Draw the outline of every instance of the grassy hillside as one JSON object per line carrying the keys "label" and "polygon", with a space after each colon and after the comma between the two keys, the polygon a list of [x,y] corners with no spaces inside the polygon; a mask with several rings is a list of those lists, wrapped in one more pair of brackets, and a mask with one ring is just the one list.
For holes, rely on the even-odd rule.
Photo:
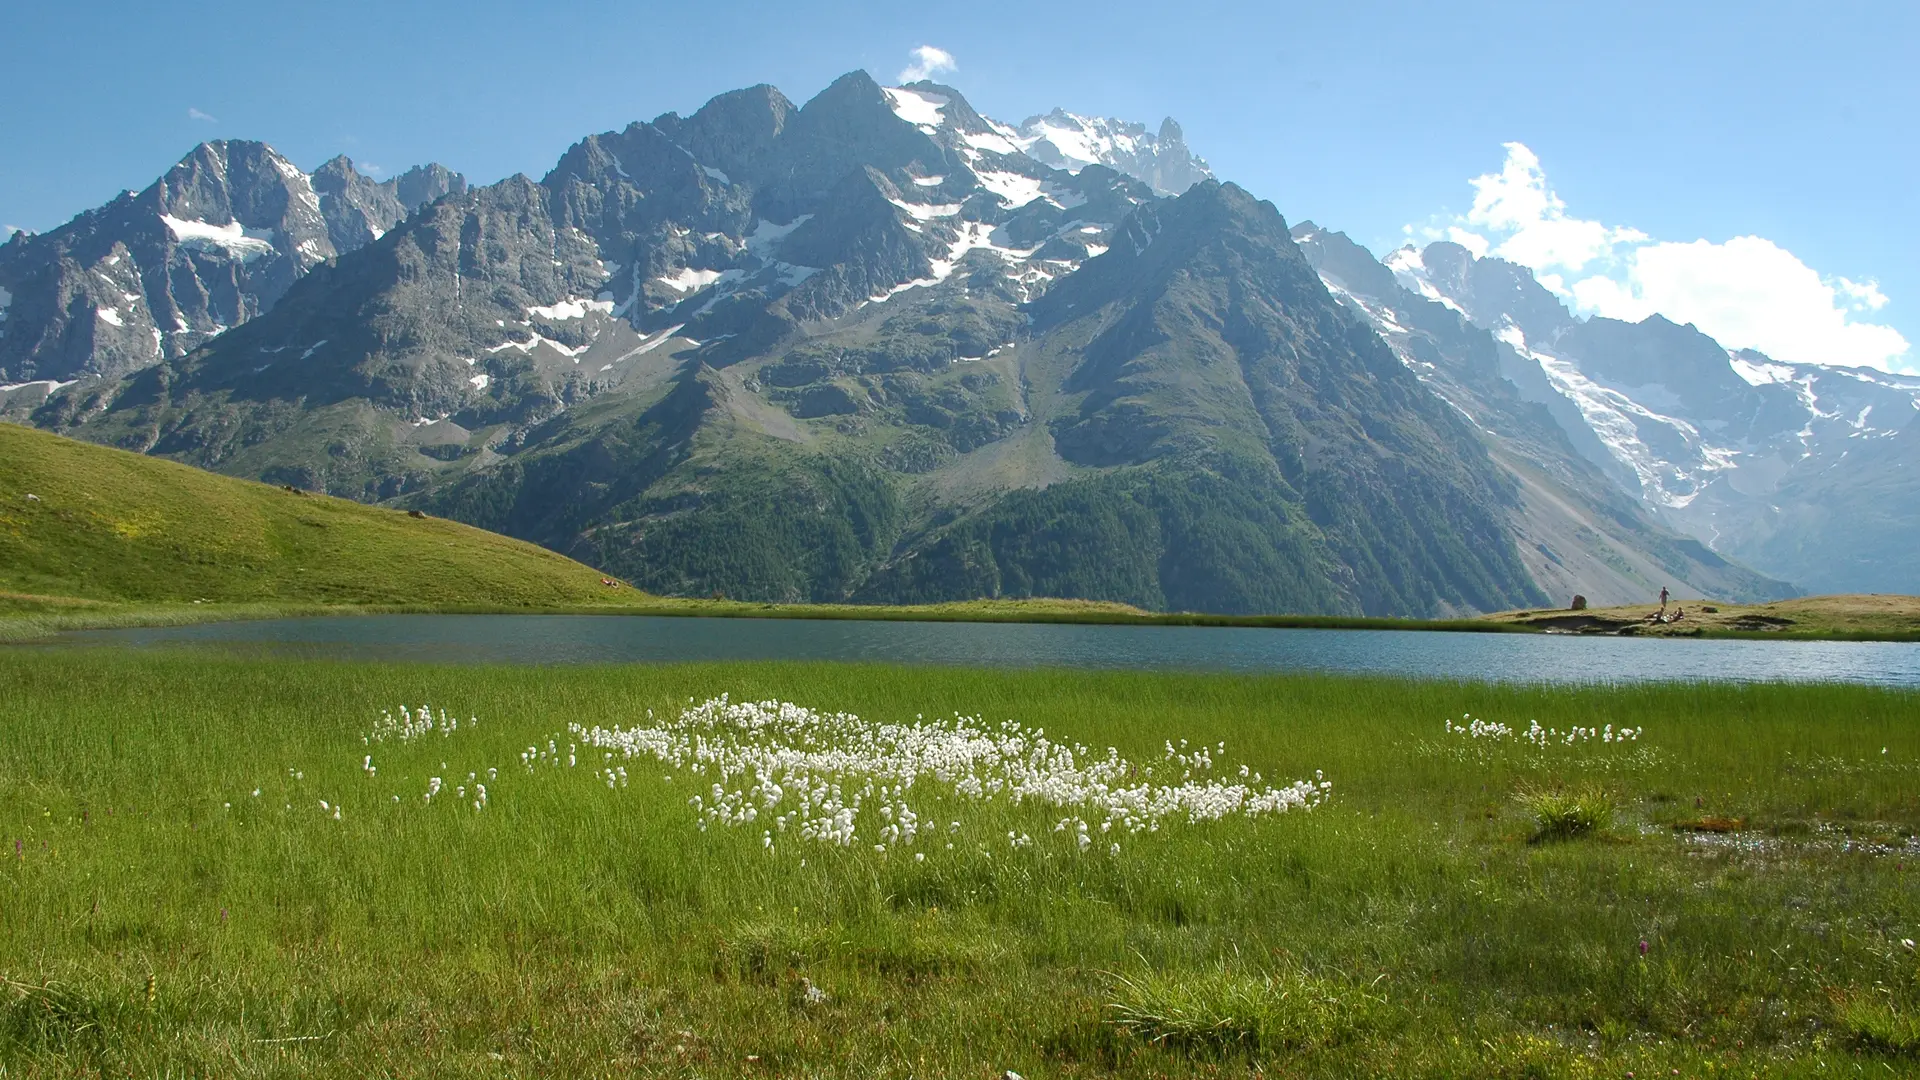
{"label": "grassy hillside", "polygon": [[[550,551],[453,522],[225,477],[174,463],[0,423],[0,593],[128,602],[269,602],[343,604],[477,604],[511,607],[610,603],[629,594],[603,586],[601,573]],[[18,611],[44,604],[17,596],[4,606]]]}

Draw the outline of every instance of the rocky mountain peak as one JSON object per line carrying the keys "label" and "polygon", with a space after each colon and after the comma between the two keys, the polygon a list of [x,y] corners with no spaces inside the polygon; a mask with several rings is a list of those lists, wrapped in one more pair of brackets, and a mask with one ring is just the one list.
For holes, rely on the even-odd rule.
{"label": "rocky mountain peak", "polygon": [[689,118],[670,112],[655,119],[652,124],[702,162],[749,180],[758,177],[757,166],[771,160],[773,147],[798,109],[779,89],[763,84],[714,96]]}
{"label": "rocky mountain peak", "polygon": [[1086,117],[1057,108],[1046,114],[1029,117],[1019,125],[1013,140],[1028,154],[1047,165],[1073,172],[1095,163],[1107,165],[1149,184],[1160,195],[1177,195],[1212,175],[1209,165],[1187,148],[1181,126],[1171,118],[1164,118],[1156,135],[1142,124],[1099,117]]}
{"label": "rocky mountain peak", "polygon": [[447,195],[464,193],[469,185],[463,175],[435,162],[409,168],[391,181],[400,204],[410,213],[429,203]]}
{"label": "rocky mountain peak", "polygon": [[1530,342],[1544,345],[1578,322],[1559,299],[1539,284],[1529,269],[1496,257],[1476,257],[1462,245],[1444,240],[1430,243],[1423,249],[1409,245],[1392,252],[1382,261],[1409,290],[1465,314],[1474,324],[1494,330],[1504,322],[1519,328]]}

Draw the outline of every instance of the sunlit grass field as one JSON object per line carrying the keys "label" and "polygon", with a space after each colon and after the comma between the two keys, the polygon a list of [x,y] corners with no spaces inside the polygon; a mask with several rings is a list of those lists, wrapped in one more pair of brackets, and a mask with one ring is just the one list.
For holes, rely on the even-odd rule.
{"label": "sunlit grass field", "polygon": [[[797,665],[569,668],[375,666],[21,648],[0,656],[0,1075],[665,1076],[1587,1076],[1920,1074],[1920,843],[1920,696],[1855,687],[1646,687],[1568,690],[1324,677],[1271,678]],[[567,728],[644,724],[722,692],[737,700],[773,698],[898,724],[962,713],[1165,768],[1167,741],[1214,748],[1212,774],[1234,783],[1243,764],[1274,786],[1322,773],[1332,786],[1316,809],[1194,823],[1177,816],[1111,845],[1076,843],[1057,806],[964,797],[922,778],[910,799],[935,828],[921,842],[875,850],[874,816],[849,846],[702,819],[689,801],[719,780],[642,756],[608,761]],[[1637,740],[1533,741],[1448,732],[1468,714],[1493,725],[1638,729]],[[461,722],[452,734],[370,741],[383,712],[428,704]]]}

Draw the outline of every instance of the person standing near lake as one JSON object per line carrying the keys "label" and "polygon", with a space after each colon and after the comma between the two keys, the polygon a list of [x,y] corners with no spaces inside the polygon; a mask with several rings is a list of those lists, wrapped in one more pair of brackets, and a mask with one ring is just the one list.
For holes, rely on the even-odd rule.
{"label": "person standing near lake", "polygon": [[1664,616],[1669,597],[1669,591],[1667,587],[1663,586],[1660,591],[1659,597],[1660,599],[1660,613]]}

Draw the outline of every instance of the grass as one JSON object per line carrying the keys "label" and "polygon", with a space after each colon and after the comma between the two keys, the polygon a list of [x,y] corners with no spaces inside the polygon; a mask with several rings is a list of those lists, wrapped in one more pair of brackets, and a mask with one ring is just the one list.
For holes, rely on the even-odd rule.
{"label": "grass", "polygon": [[[1915,1075],[1920,962],[1904,940],[1920,936],[1920,697],[1848,686],[1655,686],[1561,689],[1343,678],[1156,675],[778,664],[545,668],[402,666],[29,648],[0,650],[0,1073],[266,1076],[463,1075],[942,1076],[1394,1076]],[[1166,739],[1228,744],[1223,759],[1283,780],[1325,769],[1334,797],[1315,812],[1167,828],[1082,854],[1051,833],[1046,808],[992,804],[923,862],[868,848],[762,847],[760,828],[694,828],[691,782],[634,765],[631,786],[613,791],[587,767],[524,773],[518,754],[572,723],[623,723],[726,690],[899,720],[963,709],[1151,760]],[[1605,790],[1614,808],[1606,842],[1529,843],[1538,825],[1516,792]],[[1542,747],[1447,736],[1441,721],[1464,714],[1520,725],[1645,727],[1636,744]],[[361,742],[383,707],[431,702],[480,724],[417,744]],[[484,813],[419,798],[426,778],[500,768]],[[915,792],[935,821],[947,816],[937,791]]]}
{"label": "grass", "polygon": [[211,604],[298,605],[484,605],[503,609],[608,603],[625,598],[588,567],[536,546],[448,521],[211,474],[191,467],[0,423],[0,590],[16,597],[0,609],[83,619],[91,606],[96,617],[117,618],[142,608],[162,618],[160,609]]}
{"label": "grass", "polygon": [[1199,1054],[1238,1054],[1257,1059],[1329,1049],[1363,1032],[1381,1000],[1364,991],[1295,971],[1255,976],[1226,969],[1212,972],[1146,972],[1134,978],[1116,978],[1117,1000],[1109,1006],[1112,1025],[1129,1036],[1163,1048]]}
{"label": "grass", "polygon": [[1535,825],[1531,837],[1534,842],[1574,839],[1602,834],[1612,825],[1615,812],[1614,802],[1608,794],[1596,787],[1572,791],[1556,789],[1522,791],[1516,798]]}

